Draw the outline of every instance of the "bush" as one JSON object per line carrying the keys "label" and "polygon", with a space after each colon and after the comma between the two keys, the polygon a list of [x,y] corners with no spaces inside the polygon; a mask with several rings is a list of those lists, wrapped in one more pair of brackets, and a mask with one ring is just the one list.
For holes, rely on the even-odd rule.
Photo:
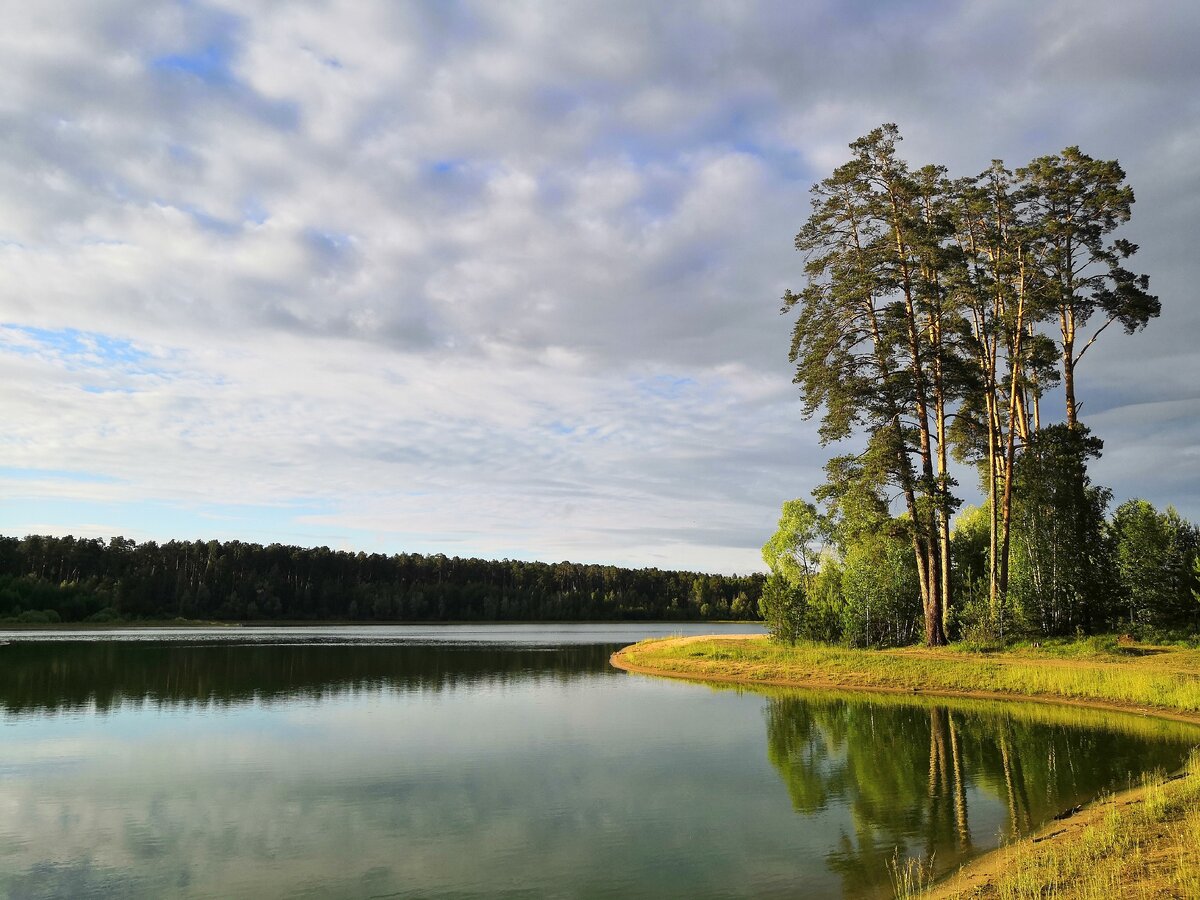
{"label": "bush", "polygon": [[61,621],[59,614],[53,610],[29,610],[22,613],[16,617],[16,622],[24,624],[55,624]]}

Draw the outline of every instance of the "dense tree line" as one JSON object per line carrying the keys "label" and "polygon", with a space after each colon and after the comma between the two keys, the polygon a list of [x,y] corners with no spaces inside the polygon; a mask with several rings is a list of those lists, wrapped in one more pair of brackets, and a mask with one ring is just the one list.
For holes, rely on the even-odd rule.
{"label": "dense tree line", "polygon": [[631,619],[687,620],[755,617],[763,576],[732,576],[596,565],[489,560],[415,554],[382,555],[229,541],[182,541],[137,543],[119,536],[106,540],[28,535],[24,538],[0,537],[0,617],[30,622],[134,619],[420,621],[616,620]]}
{"label": "dense tree line", "polygon": [[[824,510],[797,500],[763,554],[774,575],[763,593],[764,613],[786,639],[801,633],[871,644],[908,642],[920,635],[932,646],[956,635],[1068,634],[1124,626],[1196,628],[1195,576],[1196,528],[1171,513],[1124,506],[1109,520],[1110,491],[1091,482],[1087,467],[1103,446],[1081,421],[1078,372],[1090,348],[1105,334],[1138,332],[1161,311],[1147,279],[1126,267],[1137,246],[1113,233],[1130,218],[1134,195],[1118,162],[1097,160],[1072,147],[1012,171],[996,160],[979,176],[952,179],[942,165],[913,168],[897,155],[898,130],[886,124],[850,145],[851,159],[813,187],[812,213],[795,240],[806,259],[807,287],[784,295],[784,312],[795,314],[791,356],[808,417],[820,413],[822,443],[854,440],[860,449],[829,460],[826,482],[813,493]],[[962,517],[953,461],[977,468],[983,501],[980,511]],[[1129,548],[1152,540],[1164,548],[1150,565]],[[1046,394],[1060,391],[1063,421],[1051,422]]]}
{"label": "dense tree line", "polygon": [[[988,595],[989,517],[986,507],[967,507],[958,514],[951,538],[951,577],[959,604],[948,610],[943,623],[948,636],[990,644],[1006,638],[1122,632],[1148,638],[1200,634],[1200,528],[1169,507],[1163,512],[1144,499],[1129,499],[1108,515],[1109,492],[1085,482],[1083,492],[1088,527],[1077,533],[1056,515],[1060,490],[1078,485],[1077,474],[1069,470],[1056,489],[1054,479],[1041,480],[1018,505],[1012,576],[1003,631],[997,629]],[[796,499],[785,504],[778,530],[763,550],[772,571],[761,593],[761,611],[773,634],[790,643],[802,638],[863,646],[904,645],[921,638],[923,617],[916,566],[904,534],[905,523],[876,508],[869,530],[847,533],[845,524],[820,515],[812,503]],[[800,552],[808,557],[807,567],[794,562]]]}

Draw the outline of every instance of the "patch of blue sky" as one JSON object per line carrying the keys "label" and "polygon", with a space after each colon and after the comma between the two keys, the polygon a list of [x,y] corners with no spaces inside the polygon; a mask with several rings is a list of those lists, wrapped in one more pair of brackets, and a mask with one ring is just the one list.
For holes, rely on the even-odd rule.
{"label": "patch of blue sky", "polygon": [[663,399],[677,399],[698,385],[696,380],[692,377],[661,374],[649,377],[633,379],[633,386],[638,393],[645,397]]}
{"label": "patch of blue sky", "polygon": [[197,225],[203,229],[224,235],[232,235],[241,231],[242,223],[228,221],[215,216],[200,208],[190,205],[184,205],[182,208]]}
{"label": "patch of blue sky", "polygon": [[334,266],[345,261],[354,252],[355,238],[352,234],[331,230],[325,230],[311,227],[305,229],[303,233],[303,240],[308,249],[321,264],[328,266]]}
{"label": "patch of blue sky", "polygon": [[26,467],[0,466],[0,479],[14,481],[64,481],[76,483],[97,483],[104,484],[119,483],[120,479],[100,473],[77,470],[68,470]]}
{"label": "patch of blue sky", "polygon": [[342,70],[346,68],[345,64],[336,56],[324,54],[313,47],[306,44],[301,46],[302,50],[322,65],[327,68],[335,70]]}
{"label": "patch of blue sky", "polygon": [[797,148],[782,146],[771,146],[748,140],[735,140],[729,144],[734,151],[755,157],[784,178],[793,181],[800,181],[806,184],[816,180],[817,176]]}
{"label": "patch of blue sky", "polygon": [[242,208],[243,221],[249,223],[256,225],[260,225],[267,221],[269,214],[267,210],[257,198],[253,197],[248,197],[243,201]]}
{"label": "patch of blue sky", "polygon": [[[4,327],[20,333],[31,339],[37,345],[65,356],[87,356],[107,362],[137,363],[147,358],[147,354],[135,347],[130,341],[97,333],[86,332],[71,328],[47,329],[34,326],[25,326],[4,322]],[[27,344],[12,347],[17,352],[30,353],[37,352]]]}
{"label": "patch of blue sky", "polygon": [[304,229],[304,234],[306,239],[325,248],[344,250],[354,245],[355,237],[350,233],[312,227]]}
{"label": "patch of blue sky", "polygon": [[126,339],[100,333],[81,331],[73,328],[49,329],[3,322],[0,326],[0,351],[21,355],[56,359],[70,370],[91,369],[118,371],[128,374],[166,374],[152,363],[153,356]]}
{"label": "patch of blue sky", "polygon": [[175,161],[191,164],[199,161],[199,157],[194,150],[187,146],[176,142],[167,142],[167,154]]}
{"label": "patch of blue sky", "polygon": [[151,59],[149,64],[152,69],[162,72],[181,73],[192,76],[207,84],[214,85],[226,85],[234,82],[231,67],[233,56],[232,41],[219,39],[202,47],[188,51],[163,55]]}
{"label": "patch of blue sky", "polygon": [[557,435],[564,436],[574,435],[577,430],[577,426],[571,425],[561,421],[552,421],[546,426],[549,431]]}
{"label": "patch of blue sky", "polygon": [[432,195],[457,205],[473,200],[481,194],[490,178],[496,170],[496,164],[463,158],[442,158],[426,162],[423,166],[422,182]]}
{"label": "patch of blue sky", "polygon": [[146,69],[164,79],[184,79],[232,99],[245,111],[259,120],[282,130],[295,130],[300,120],[300,109],[296,102],[263,97],[237,78],[234,67],[239,49],[240,19],[230,14],[213,12],[188,4],[188,8],[195,18],[188,31],[198,36],[195,45],[180,50],[151,57],[146,62]]}

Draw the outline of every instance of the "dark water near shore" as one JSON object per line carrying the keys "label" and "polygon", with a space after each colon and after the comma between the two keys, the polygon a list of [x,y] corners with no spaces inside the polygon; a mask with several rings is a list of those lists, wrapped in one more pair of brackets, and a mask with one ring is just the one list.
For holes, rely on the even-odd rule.
{"label": "dark water near shore", "polygon": [[895,855],[932,854],[941,871],[1104,790],[1124,788],[1143,771],[1178,768],[1200,733],[1188,726],[1134,717],[1040,706],[778,691],[758,693],[628,675],[608,666],[610,652],[641,637],[719,628],[640,624],[625,626],[470,626],[0,635],[0,724],[0,897],[822,897],[891,895],[887,863]]}

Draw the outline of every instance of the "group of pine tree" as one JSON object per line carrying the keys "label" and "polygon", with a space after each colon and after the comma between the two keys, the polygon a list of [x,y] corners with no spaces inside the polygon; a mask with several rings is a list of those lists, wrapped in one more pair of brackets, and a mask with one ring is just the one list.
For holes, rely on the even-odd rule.
{"label": "group of pine tree", "polygon": [[[998,160],[976,177],[952,178],[940,164],[913,168],[897,155],[899,132],[887,124],[851,144],[851,158],[812,189],[812,213],[794,242],[806,256],[806,287],[784,295],[784,312],[796,315],[790,352],[807,417],[819,414],[822,443],[847,442],[855,450],[828,460],[826,481],[813,494],[822,508],[798,499],[785,505],[779,529],[763,550],[772,574],[764,588],[761,611],[775,635],[874,645],[947,642],[950,636],[992,641],[1010,637],[1125,631],[1200,631],[1200,536],[1196,526],[1143,500],[1128,500],[1107,517],[1112,493],[1090,479],[1087,465],[1101,454],[1102,442],[1081,422],[1078,373],[1096,340],[1143,329],[1161,310],[1147,279],[1127,267],[1138,246],[1115,234],[1130,217],[1134,195],[1118,162],[1092,159],[1075,146],[1012,171]],[[963,508],[953,470],[979,472],[982,504]]]}

